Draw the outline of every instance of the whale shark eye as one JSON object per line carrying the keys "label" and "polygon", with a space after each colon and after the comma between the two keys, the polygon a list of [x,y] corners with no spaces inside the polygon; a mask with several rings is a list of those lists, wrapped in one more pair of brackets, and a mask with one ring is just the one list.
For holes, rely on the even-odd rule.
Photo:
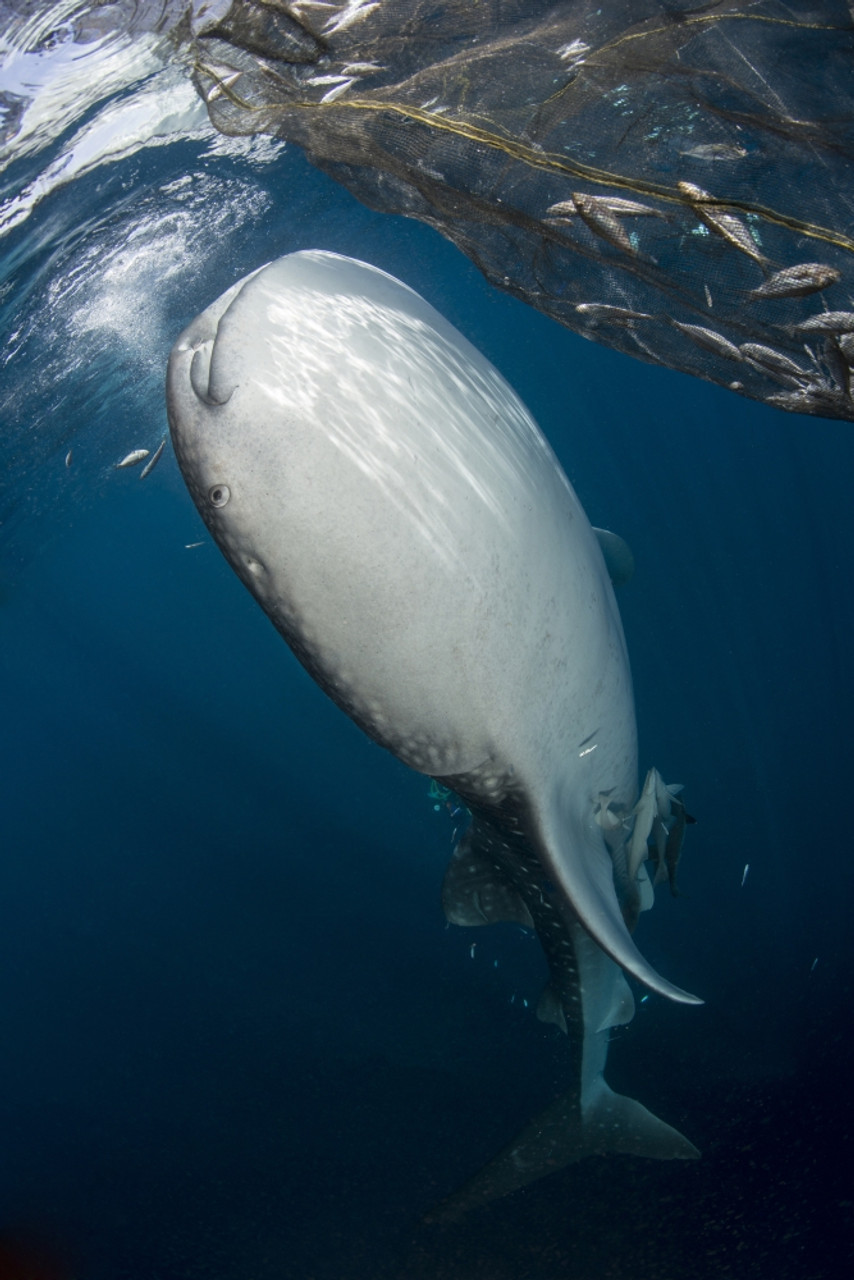
{"label": "whale shark eye", "polygon": [[208,496],[211,505],[218,508],[223,507],[227,504],[230,498],[230,490],[226,485],[218,484],[210,488]]}

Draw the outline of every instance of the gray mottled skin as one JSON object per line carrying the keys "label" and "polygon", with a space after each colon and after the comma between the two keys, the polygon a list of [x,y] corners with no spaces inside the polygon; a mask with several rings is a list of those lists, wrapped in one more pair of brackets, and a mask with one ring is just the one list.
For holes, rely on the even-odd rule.
{"label": "gray mottled skin", "polygon": [[[629,664],[616,602],[597,539],[550,447],[517,396],[485,358],[415,292],[372,266],[313,250],[284,257],[235,285],[185,329],[170,355],[167,392],[170,427],[179,464],[194,501],[224,555],[317,682],[368,734],[413,768],[441,779],[462,795],[475,814],[479,859],[493,857],[494,893],[527,909],[541,935],[565,932],[588,974],[587,993],[550,961],[559,1003],[576,1002],[564,1011],[566,1026],[587,1028],[586,1008],[596,1006],[597,1034],[626,987],[614,960],[651,988],[678,1000],[694,1001],[650,969],[626,928],[615,889],[637,789],[636,733]],[[536,889],[520,885],[521,870],[554,886],[553,914],[537,920]],[[465,920],[471,905],[460,875],[445,892],[449,917]],[[579,1079],[575,1107],[600,1078],[605,1052],[586,1084]]]}

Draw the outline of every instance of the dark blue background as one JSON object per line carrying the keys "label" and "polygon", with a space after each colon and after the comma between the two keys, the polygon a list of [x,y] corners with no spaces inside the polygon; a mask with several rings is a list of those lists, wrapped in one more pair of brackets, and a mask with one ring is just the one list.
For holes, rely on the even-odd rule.
{"label": "dark blue background", "polygon": [[[846,1275],[851,1251],[852,869],[851,831],[852,426],[789,416],[589,345],[485,284],[467,260],[425,228],[367,212],[290,150],[264,171],[182,145],[114,166],[50,197],[10,247],[26,261],[17,278],[30,335],[9,366],[18,445],[3,461],[21,509],[8,523],[2,574],[0,960],[0,1229],[49,1242],[78,1277],[246,1280],[547,1280],[816,1279]],[[527,402],[559,454],[593,522],[616,529],[634,547],[638,573],[620,595],[636,687],[642,763],[681,783],[696,822],[685,849],[680,900],[662,896],[637,937],[655,967],[708,1002],[698,1011],[651,998],[612,1046],[608,1080],[681,1128],[705,1153],[698,1164],[591,1159],[448,1228],[424,1228],[419,1219],[564,1087],[565,1044],[533,1015],[543,971],[536,943],[516,929],[448,930],[437,902],[452,826],[427,797],[427,784],[370,743],[316,690],[208,540],[168,452],[149,480],[106,464],[166,429],[161,376],[171,341],[193,314],[258,263],[302,246],[336,249],[378,264],[416,287],[490,357]],[[193,260],[156,262],[118,331],[83,340],[52,281],[121,239],[126,220],[162,199],[161,186],[186,168],[211,180],[210,206],[227,204],[235,175],[271,197],[264,212],[227,233],[197,227]],[[132,321],[154,298],[160,310],[142,351]]]}

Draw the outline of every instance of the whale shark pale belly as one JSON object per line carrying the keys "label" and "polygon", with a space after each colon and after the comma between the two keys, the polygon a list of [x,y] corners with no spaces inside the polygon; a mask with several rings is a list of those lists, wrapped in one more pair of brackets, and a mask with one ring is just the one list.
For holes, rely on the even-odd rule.
{"label": "whale shark pale belly", "polygon": [[380,270],[337,255],[315,251],[291,254],[239,282],[191,323],[172,349],[167,388],[169,422],[179,464],[193,499],[226,558],[317,682],[368,734],[413,768],[439,779],[462,797],[473,816],[447,871],[442,897],[448,919],[468,925],[511,919],[535,928],[549,962],[550,980],[538,1012],[569,1032],[572,1088],[446,1206],[448,1215],[503,1194],[573,1159],[605,1150],[683,1159],[698,1154],[688,1141],[633,1100],[613,1094],[602,1078],[609,1028],[629,1021],[635,1006],[620,967],[657,992],[684,1002],[697,1002],[654,972],[638,951],[630,931],[652,894],[643,864],[648,832],[667,830],[672,792],[656,773],[638,798],[636,736],[630,673],[621,623],[600,544],[550,447],[518,398],[490,364],[418,294]]}

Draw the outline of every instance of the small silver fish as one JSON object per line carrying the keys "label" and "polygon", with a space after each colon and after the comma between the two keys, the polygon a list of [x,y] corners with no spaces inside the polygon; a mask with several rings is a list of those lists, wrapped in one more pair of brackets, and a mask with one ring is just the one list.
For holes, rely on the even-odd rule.
{"label": "small silver fish", "polygon": [[818,957],[816,957],[813,961],[810,968],[810,972],[812,973],[815,969],[817,965],[818,961]]}
{"label": "small silver fish", "polygon": [[846,311],[832,311],[819,313],[792,327],[799,332],[826,332],[838,334],[847,334],[854,333],[854,312]]}
{"label": "small silver fish", "polygon": [[815,382],[800,387],[795,391],[784,392],[766,396],[765,402],[790,412],[828,416],[838,416],[843,412],[847,417],[851,409],[846,390],[839,388],[830,388],[825,384]]}
{"label": "small silver fish", "polygon": [[679,180],[677,184],[678,189],[694,204],[700,202],[713,200],[711,193],[691,182]]}
{"label": "small silver fish", "polygon": [[149,475],[156,465],[162,455],[165,445],[165,438],[160,444],[141,472],[139,478],[144,479]]}
{"label": "small silver fish", "polygon": [[854,334],[842,334],[838,340],[838,345],[841,352],[846,361],[850,364],[854,364]]}
{"label": "small silver fish", "polygon": [[618,217],[605,201],[597,197],[585,195],[581,193],[573,193],[573,201],[579,215],[590,230],[615,247],[634,257],[638,251]]}
{"label": "small silver fish", "polygon": [[762,263],[766,261],[765,255],[761,252],[749,230],[737,216],[728,212],[698,209],[697,212],[701,219],[709,228],[757,262]]}
{"label": "small silver fish", "polygon": [[826,264],[804,263],[775,272],[761,285],[749,292],[747,296],[751,298],[776,298],[804,296],[823,290],[840,279],[841,272]]}
{"label": "small silver fish", "polygon": [[748,874],[749,870],[749,863],[744,866],[743,874],[741,882],[741,887],[744,887]]}
{"label": "small silver fish", "polygon": [[550,206],[547,210],[547,216],[554,218],[572,218],[577,216],[577,208],[572,200],[558,202]]}
{"label": "small silver fish", "polygon": [[748,154],[746,149],[737,144],[723,142],[700,144],[681,151],[681,155],[704,161],[723,161],[743,158]]}
{"label": "small silver fish", "polygon": [[476,943],[472,943],[470,949],[470,958],[473,959],[475,958]]}
{"label": "small silver fish", "polygon": [[[819,342],[815,352],[804,343],[804,348],[807,354],[816,365],[820,375],[826,372],[833,387],[848,394],[851,381],[851,368],[842,351],[839,339],[833,336],[825,336]],[[853,335],[841,335],[842,339],[851,339]]]}
{"label": "small silver fish", "polygon": [[784,354],[763,344],[751,343],[743,343],[740,348],[742,355],[755,365],[770,373],[780,373],[799,378],[809,377],[806,371]]}
{"label": "small silver fish", "polygon": [[572,200],[556,203],[548,208],[547,213],[552,216],[571,217],[581,212],[580,203],[589,209],[596,210],[616,216],[641,216],[650,215],[660,217],[665,217],[663,212],[653,207],[640,202],[620,197],[590,195],[585,193],[572,193]]}
{"label": "small silver fish", "polygon": [[576,305],[576,312],[593,322],[601,322],[615,324],[625,324],[637,319],[652,319],[651,314],[630,309],[611,304],[581,303]]}
{"label": "small silver fish", "polygon": [[314,75],[306,79],[304,83],[314,86],[321,86],[338,85],[349,79],[348,75],[344,74],[322,74],[318,75]]}
{"label": "small silver fish", "polygon": [[[232,71],[219,77],[212,85],[204,95],[206,104],[210,104],[216,101],[230,90],[240,79],[243,73],[240,71]],[[208,68],[204,68],[204,71],[211,75]]]}
{"label": "small silver fish", "polygon": [[[596,201],[598,205],[619,216],[653,216],[666,219],[666,213],[654,207],[638,201],[620,197],[607,196],[603,197],[586,196],[586,199]],[[573,198],[577,201],[578,197],[574,195]]]}
{"label": "small silver fish", "polygon": [[357,62],[347,64],[342,70],[342,75],[346,77],[360,76],[367,75],[384,71],[386,68],[382,64],[367,62]]}
{"label": "small silver fish", "polygon": [[135,466],[149,456],[149,450],[145,449],[136,449],[127,454],[124,458],[115,465],[117,469],[125,468]]}
{"label": "small silver fish", "polygon": [[198,64],[198,75],[208,77],[213,83],[202,89],[202,94],[206,103],[212,103],[218,99],[238,81],[243,73],[223,64],[218,64],[212,61]]}
{"label": "small silver fish", "polygon": [[708,327],[672,321],[673,326],[690,338],[699,346],[716,354],[725,356],[731,359],[740,360],[744,358],[739,348],[724,336]]}
{"label": "small silver fish", "polygon": [[199,547],[203,545],[203,541],[199,541],[189,544],[185,544],[185,549],[193,549]]}
{"label": "small silver fish", "polygon": [[336,85],[325,93],[320,99],[320,104],[327,104],[332,102],[345,93],[355,82],[355,78],[348,78],[342,83]]}
{"label": "small silver fish", "polygon": [[70,448],[65,457],[65,464],[66,468],[70,468],[72,461],[73,450]]}
{"label": "small silver fish", "polygon": [[689,200],[695,213],[706,226],[734,246],[759,263],[763,263],[767,260],[760,250],[749,230],[738,216],[719,207],[709,207],[717,203],[715,198],[707,191],[693,183],[679,180],[677,187]]}
{"label": "small silver fish", "polygon": [[562,60],[567,61],[571,60],[574,61],[582,59],[590,52],[590,46],[581,39],[576,37],[572,42],[557,49],[556,54]]}

